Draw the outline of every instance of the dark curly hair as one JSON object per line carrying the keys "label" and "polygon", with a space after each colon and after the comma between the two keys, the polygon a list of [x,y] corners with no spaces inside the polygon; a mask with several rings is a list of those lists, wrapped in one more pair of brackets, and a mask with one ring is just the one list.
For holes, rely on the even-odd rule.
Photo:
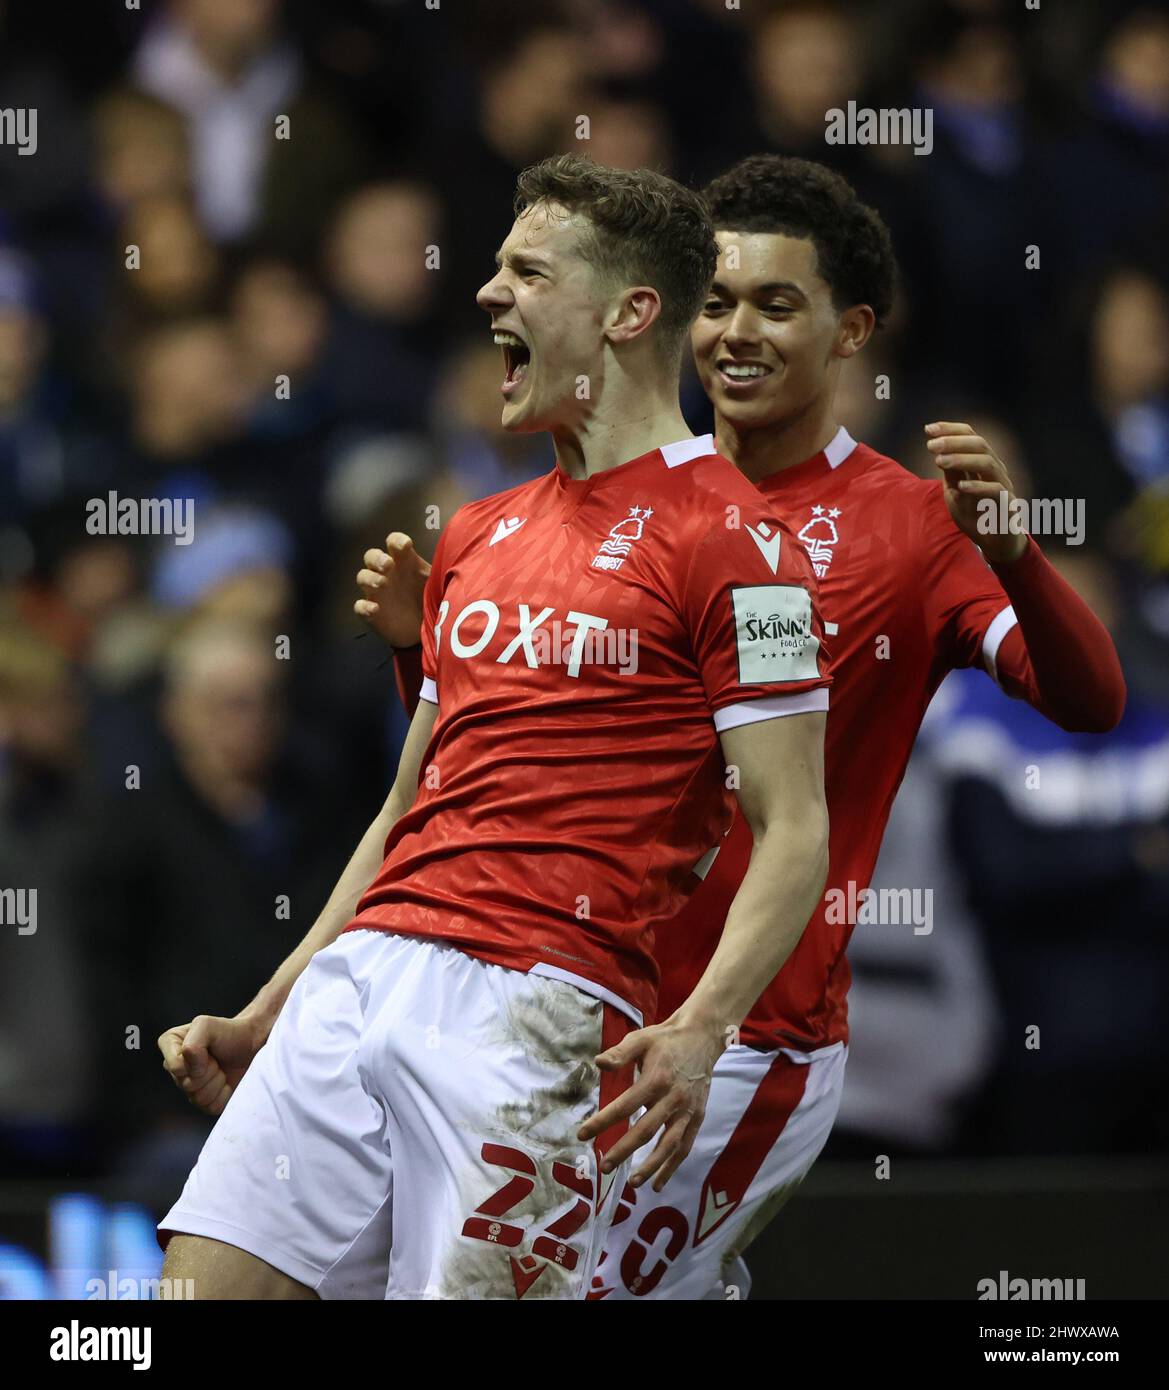
{"label": "dark curly hair", "polygon": [[841,310],[857,303],[870,305],[880,328],[891,310],[897,281],[897,268],[889,230],[878,213],[862,202],[846,179],[822,164],[799,158],[768,154],[750,155],[710,182],[703,193],[716,229],[741,232],[775,233],[813,241],[819,273],[831,290],[835,306]]}
{"label": "dark curly hair", "polygon": [[718,248],[703,198],[668,177],[650,170],[630,171],[606,167],[578,154],[553,156],[523,170],[517,181],[514,205],[516,216],[542,200],[586,216],[593,230],[581,247],[586,258],[603,274],[622,284],[645,284],[656,288],[661,296],[660,341],[665,356],[681,352],[684,339],[707,294],[716,268]]}

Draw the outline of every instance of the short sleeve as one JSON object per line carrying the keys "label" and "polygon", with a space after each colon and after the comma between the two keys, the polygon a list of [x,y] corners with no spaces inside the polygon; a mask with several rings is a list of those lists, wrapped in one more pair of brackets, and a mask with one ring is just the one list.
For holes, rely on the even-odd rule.
{"label": "short sleeve", "polygon": [[997,680],[995,660],[1000,644],[1016,623],[1015,613],[1003,588],[977,546],[952,521],[939,483],[929,494],[923,513],[924,607],[934,645],[945,654],[947,667],[960,668],[981,665]]}
{"label": "short sleeve", "polygon": [[696,546],[683,585],[682,610],[715,725],[720,732],[748,723],[791,714],[827,710],[830,680],[814,576],[802,546],[774,516],[762,510],[750,518],[744,509],[740,527],[714,526]]}

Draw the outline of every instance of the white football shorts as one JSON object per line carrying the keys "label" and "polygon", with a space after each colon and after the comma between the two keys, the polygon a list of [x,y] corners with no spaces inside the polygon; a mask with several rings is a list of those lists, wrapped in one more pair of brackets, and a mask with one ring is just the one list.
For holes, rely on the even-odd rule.
{"label": "white football shorts", "polygon": [[634,1026],[621,1011],[567,982],[485,963],[444,942],[357,929],[316,954],[292,989],[273,1030],[218,1119],[177,1202],[159,1225],[160,1241],[177,1232],[207,1236],[250,1252],[326,1298],[449,1299],[584,1298],[628,1167],[601,1178],[598,1159],[626,1128],[620,1125],[589,1145],[575,1139],[579,1124],[629,1084],[629,1074],[600,1073],[593,1058]]}

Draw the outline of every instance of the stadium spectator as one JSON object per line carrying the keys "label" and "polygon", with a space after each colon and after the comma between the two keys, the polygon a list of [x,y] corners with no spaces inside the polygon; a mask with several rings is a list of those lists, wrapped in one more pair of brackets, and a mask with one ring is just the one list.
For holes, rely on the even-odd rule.
{"label": "stadium spectator", "polygon": [[674,161],[672,137],[664,111],[651,101],[614,93],[590,104],[590,138],[587,147],[589,153],[597,162],[614,167],[631,169],[644,168],[670,173]]}
{"label": "stadium spectator", "polygon": [[192,185],[189,138],[183,117],[168,102],[131,87],[119,86],[106,93],[94,107],[90,121],[94,152],[93,180],[105,206],[115,215],[152,196],[174,196],[190,193]]}
{"label": "stadium spectator", "polygon": [[1169,479],[1169,290],[1150,275],[1131,269],[1119,271],[1105,283],[1093,324],[1093,359],[1096,403],[1108,430],[1114,455],[1138,487],[1164,485]]}
{"label": "stadium spectator", "polygon": [[444,337],[437,302],[442,275],[441,209],[433,190],[420,183],[401,180],[364,186],[341,206],[327,235],[324,253],[325,271],[334,302],[323,369],[337,407],[349,426],[395,431],[425,427]]}
{"label": "stadium spectator", "polygon": [[[1135,10],[1106,16],[1106,32],[1097,36],[1089,51],[1098,62],[1087,83],[1074,126],[1054,144],[1048,178],[1053,185],[1053,214],[1060,219],[1059,241],[1066,243],[1065,281],[1068,286],[1094,261],[1150,252],[1163,245],[1167,229],[1163,193],[1163,172],[1169,152],[1169,15],[1139,5]],[[1091,188],[1093,197],[1084,198],[1084,189]]]}
{"label": "stadium spectator", "polygon": [[905,173],[910,185],[900,217],[910,234],[901,254],[910,295],[916,300],[914,328],[921,354],[940,354],[952,386],[993,399],[1002,409],[1021,405],[1027,355],[1041,346],[1021,331],[1002,332],[1006,320],[1034,321],[1026,311],[1042,294],[1041,278],[1027,265],[1028,249],[1040,239],[1042,200],[1032,132],[1024,117],[1025,69],[1018,35],[999,13],[979,14],[945,3],[925,10],[913,49],[917,106],[932,112],[933,150],[929,157],[908,160]]}
{"label": "stadium spectator", "polygon": [[137,200],[129,210],[119,235],[125,246],[137,248],[141,265],[124,279],[146,313],[162,318],[210,310],[219,267],[218,258],[202,230],[187,199],[181,195],[153,195]]}
{"label": "stadium spectator", "polygon": [[202,318],[164,327],[142,335],[125,377],[130,396],[129,435],[137,457],[138,476],[147,484],[161,485],[181,469],[184,474],[196,472],[211,480],[231,475],[231,445],[240,439],[247,396],[240,378],[238,350],[228,324],[220,318]]}
{"label": "stadium spectator", "polygon": [[278,33],[279,0],[172,0],[159,20],[146,32],[134,60],[134,75],[141,88],[181,109],[190,123],[195,179],[201,215],[209,232],[219,240],[236,240],[250,231],[260,219],[262,182],[276,115],[288,109],[302,80],[301,64],[293,46]]}
{"label": "stadium spectator", "polygon": [[[1169,916],[1169,705],[1163,695],[1132,689],[1121,724],[1101,738],[1063,732],[1020,703],[1005,701],[979,673],[960,672],[934,738],[940,764],[951,785],[949,819],[952,850],[970,905],[981,925],[1004,1014],[1004,1050],[991,1084],[992,1114],[983,1116],[983,1142],[994,1152],[1116,1153],[1163,1150],[1169,1081],[1169,1041],[1163,1008],[1169,985],[1165,931]],[[1109,628],[1121,614],[1111,570],[1096,555],[1068,550],[1052,559]]]}
{"label": "stadium spectator", "polygon": [[[259,434],[285,439],[303,434],[332,419],[333,398],[321,379],[320,357],[327,326],[324,300],[305,275],[289,264],[274,260],[256,259],[237,276],[232,289],[230,315],[240,359],[241,379],[251,401],[248,429],[252,438]],[[278,390],[283,378],[287,378],[287,391]]]}
{"label": "stadium spectator", "polygon": [[1034,404],[1027,420],[1028,445],[1041,495],[1084,497],[1097,535],[1140,489],[1161,486],[1169,474],[1169,357],[1165,335],[1169,330],[1169,302],[1164,279],[1137,265],[1122,265],[1099,277],[1088,305],[1038,371]]}
{"label": "stadium spectator", "polygon": [[34,264],[24,254],[0,246],[0,583],[23,576],[34,562],[26,527],[39,513],[101,484],[108,477],[110,465],[92,416],[73,412],[75,380],[55,370],[52,357],[53,338]]}
{"label": "stadium spectator", "polygon": [[490,278],[499,241],[498,229],[510,225],[516,176],[524,166],[556,152],[577,148],[575,118],[584,111],[587,88],[586,53],[581,34],[554,10],[534,20],[528,9],[519,23],[507,26],[493,8],[484,12],[477,33],[489,28],[490,40],[477,47],[480,65],[475,84],[476,108],[471,126],[454,130],[439,150],[433,176],[451,216],[444,240],[443,312],[456,327],[482,331],[481,316],[474,303],[475,291]]}
{"label": "stadium spectator", "polygon": [[25,923],[18,927],[6,911],[0,939],[0,1171],[29,1178],[63,1174],[79,1161],[84,1170],[92,1161],[84,1125],[91,1111],[92,1078],[85,1007],[76,868],[85,824],[84,700],[76,676],[59,651],[8,617],[0,620],[0,890],[31,894],[32,910],[14,914]]}
{"label": "stadium spectator", "polygon": [[856,94],[864,79],[857,27],[851,14],[841,5],[807,2],[774,7],[761,21],[755,36],[752,70],[759,133],[773,149],[823,159],[826,112],[845,105]]}
{"label": "stadium spectator", "polygon": [[[261,230],[283,252],[304,252],[312,246],[330,206],[356,178],[362,157],[348,122],[330,99],[307,82],[302,57],[281,25],[282,0],[172,0],[145,33],[133,61],[134,80],[146,91],[175,106],[188,119],[193,156],[193,174],[200,215],[209,233],[217,240],[231,243]],[[287,118],[287,133],[279,135],[275,124],[280,117]]]}
{"label": "stadium spectator", "polygon": [[[196,620],[179,636],[167,658],[160,717],[168,748],[165,764],[138,789],[117,793],[105,815],[93,821],[88,846],[87,972],[100,1056],[108,1081],[110,1139],[118,1145],[162,1136],[176,1124],[197,1144],[203,1128],[189,1116],[182,1097],[157,1086],[151,1044],[172,1017],[189,1016],[212,1000],[215,1009],[237,1009],[270,971],[270,962],[312,922],[355,837],[353,815],[327,767],[314,763],[312,745],[290,736],[283,664],[274,658],[273,636],[248,624],[213,614]],[[126,1028],[141,1028],[142,1051],[126,1047]],[[143,1153],[126,1161],[150,1166]]]}

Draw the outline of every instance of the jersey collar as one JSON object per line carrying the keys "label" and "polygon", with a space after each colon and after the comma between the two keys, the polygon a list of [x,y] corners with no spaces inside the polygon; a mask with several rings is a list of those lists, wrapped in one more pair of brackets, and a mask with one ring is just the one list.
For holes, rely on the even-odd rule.
{"label": "jersey collar", "polygon": [[822,452],[830,468],[835,469],[848,458],[856,447],[856,442],[850,435],[844,426],[840,426],[836,434]]}
{"label": "jersey collar", "polygon": [[698,458],[717,453],[717,447],[710,433],[663,445],[640,456],[583,479],[570,478],[556,463],[553,470],[558,485],[562,492],[570,496],[588,493],[603,485],[612,477],[625,475],[638,466],[653,461],[660,466],[663,461],[667,469],[673,469]]}
{"label": "jersey collar", "polygon": [[685,439],[674,443],[661,446],[659,451],[667,467],[671,469],[698,458],[717,452],[713,437],[710,433],[704,435]]}
{"label": "jersey collar", "polygon": [[762,491],[769,492],[783,490],[796,483],[821,474],[834,472],[853,455],[858,444],[842,425],[826,446],[811,457],[799,463],[765,476],[758,484]]}

